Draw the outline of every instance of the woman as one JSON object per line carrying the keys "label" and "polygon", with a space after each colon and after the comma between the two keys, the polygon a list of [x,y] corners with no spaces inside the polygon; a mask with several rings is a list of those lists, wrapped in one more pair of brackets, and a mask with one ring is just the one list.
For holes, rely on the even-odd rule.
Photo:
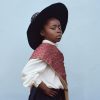
{"label": "woman", "polygon": [[68,97],[68,90],[65,67],[64,66],[64,59],[63,55],[59,49],[57,47],[57,42],[60,42],[62,36],[65,30],[67,24],[68,18],[68,11],[65,5],[61,3],[56,3],[47,7],[39,13],[34,14],[31,19],[31,22],[27,31],[28,41],[31,48],[35,50],[34,51],[31,56],[28,62],[24,68],[22,72],[22,76],[23,84],[25,87],[30,87],[30,91],[29,100],[69,100]]}

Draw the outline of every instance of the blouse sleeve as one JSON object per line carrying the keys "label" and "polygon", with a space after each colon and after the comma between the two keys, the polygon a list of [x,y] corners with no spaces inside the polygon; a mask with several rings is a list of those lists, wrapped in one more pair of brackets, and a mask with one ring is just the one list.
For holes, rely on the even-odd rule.
{"label": "blouse sleeve", "polygon": [[43,80],[38,79],[38,78],[40,74],[40,73],[44,71],[47,65],[45,62],[39,59],[30,59],[23,69],[22,71],[21,78],[23,82],[23,86],[28,87],[30,87],[34,84],[37,88],[38,86],[41,82]]}

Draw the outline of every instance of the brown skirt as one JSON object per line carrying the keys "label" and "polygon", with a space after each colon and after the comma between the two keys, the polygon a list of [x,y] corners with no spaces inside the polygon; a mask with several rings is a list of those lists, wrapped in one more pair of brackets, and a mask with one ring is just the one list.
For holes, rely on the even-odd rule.
{"label": "brown skirt", "polygon": [[56,91],[57,91],[57,95],[53,96],[54,97],[48,96],[43,92],[43,90],[38,87],[37,88],[33,86],[30,92],[28,100],[65,100],[64,90],[62,89],[58,89],[50,88],[52,89]]}

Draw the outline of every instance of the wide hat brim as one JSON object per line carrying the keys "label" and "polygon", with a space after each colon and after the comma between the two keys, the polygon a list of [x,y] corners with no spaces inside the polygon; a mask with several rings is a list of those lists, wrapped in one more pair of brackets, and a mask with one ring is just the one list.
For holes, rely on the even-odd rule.
{"label": "wide hat brim", "polygon": [[53,4],[47,7],[40,12],[35,19],[35,20],[32,21],[29,26],[27,32],[27,36],[29,44],[32,49],[36,49],[41,43],[43,39],[43,35],[42,37],[40,33],[41,31],[42,26],[43,28],[43,23],[48,19],[54,17],[52,18],[56,18],[59,19],[61,24],[63,34],[64,32],[67,24],[68,18],[68,11],[65,5],[61,3],[57,3]]}

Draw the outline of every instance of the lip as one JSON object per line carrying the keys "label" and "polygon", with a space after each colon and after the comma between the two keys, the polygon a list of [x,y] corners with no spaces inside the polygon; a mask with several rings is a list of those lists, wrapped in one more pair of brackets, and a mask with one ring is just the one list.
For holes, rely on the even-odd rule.
{"label": "lip", "polygon": [[62,37],[58,37],[56,38],[60,38]]}
{"label": "lip", "polygon": [[58,38],[56,38],[60,40],[62,38],[60,37]]}
{"label": "lip", "polygon": [[58,36],[60,37],[56,37],[59,38],[61,39],[61,36]]}

